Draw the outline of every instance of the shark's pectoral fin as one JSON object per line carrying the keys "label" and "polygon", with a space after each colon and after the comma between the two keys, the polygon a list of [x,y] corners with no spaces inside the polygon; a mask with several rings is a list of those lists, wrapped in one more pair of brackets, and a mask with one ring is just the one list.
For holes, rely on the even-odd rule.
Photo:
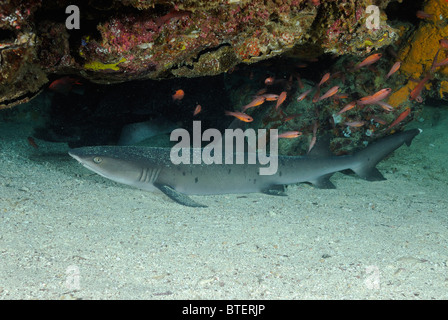
{"label": "shark's pectoral fin", "polygon": [[360,177],[368,181],[381,181],[386,180],[386,179],[377,168],[373,167],[360,167],[352,170]]}
{"label": "shark's pectoral fin", "polygon": [[166,195],[173,200],[180,204],[191,207],[208,207],[206,206],[196,202],[186,195],[179,192],[167,185],[157,184],[155,184],[155,188],[156,187]]}
{"label": "shark's pectoral fin", "polygon": [[334,189],[337,187],[330,181],[330,177],[334,174],[333,173],[329,173],[331,174],[328,174],[321,176],[315,180],[309,182],[315,186],[321,189]]}
{"label": "shark's pectoral fin", "polygon": [[269,195],[280,196],[287,196],[286,192],[285,191],[285,186],[283,185],[273,185],[261,191],[264,193]]}

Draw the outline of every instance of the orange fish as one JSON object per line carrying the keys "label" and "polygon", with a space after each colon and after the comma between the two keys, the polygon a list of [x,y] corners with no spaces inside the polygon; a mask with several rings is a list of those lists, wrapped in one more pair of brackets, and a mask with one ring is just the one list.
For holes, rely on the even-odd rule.
{"label": "orange fish", "polygon": [[393,74],[398,71],[401,66],[401,62],[399,61],[397,62],[392,66],[390,70],[386,76],[386,80],[387,79]]}
{"label": "orange fish", "polygon": [[190,16],[191,12],[190,11],[176,10],[174,7],[170,12],[165,15],[155,19],[155,23],[156,23],[158,28],[161,28],[164,24],[169,22],[170,20],[174,18],[178,19],[182,18],[186,16]]}
{"label": "orange fish", "polygon": [[439,42],[440,46],[445,49],[448,49],[448,39],[440,39]]}
{"label": "orange fish", "polygon": [[326,73],[322,78],[318,85],[318,87],[319,87],[327,81],[328,81],[330,77],[330,73]]}
{"label": "orange fish", "polygon": [[345,122],[344,124],[350,127],[360,127],[364,125],[365,123],[365,121],[355,121],[351,122]]}
{"label": "orange fish", "polygon": [[233,112],[231,111],[225,111],[225,114],[231,116],[233,116],[242,121],[247,122],[252,122],[253,120],[253,118],[246,114],[238,111]]}
{"label": "orange fish", "polygon": [[349,110],[350,110],[355,107],[357,103],[356,101],[352,101],[352,102],[348,104],[342,109],[337,113],[335,114],[338,115],[339,115]]}
{"label": "orange fish", "polygon": [[360,99],[356,102],[360,105],[376,104],[377,102],[386,98],[391,92],[391,88],[387,88],[383,89],[370,96],[367,96]]}
{"label": "orange fish", "polygon": [[299,74],[296,74],[296,76],[299,88],[302,89],[304,88],[304,85]]}
{"label": "orange fish", "polygon": [[256,96],[265,94],[267,92],[267,88],[262,88],[264,89],[260,89],[255,95]]}
{"label": "orange fish", "polygon": [[33,148],[38,149],[38,146],[35,141],[33,137],[28,137],[27,139],[29,144],[33,147]]}
{"label": "orange fish", "polygon": [[317,135],[318,123],[319,122],[315,121],[313,127],[313,135],[311,140],[310,143],[307,153],[309,153],[312,149],[316,143],[317,139]]}
{"label": "orange fish", "polygon": [[394,110],[394,108],[390,105],[382,101],[377,101],[377,105],[378,104],[385,110],[389,112]]}
{"label": "orange fish", "polygon": [[264,97],[266,101],[274,101],[278,100],[278,98],[279,96],[275,94],[263,94],[262,97]]}
{"label": "orange fish", "polygon": [[372,116],[371,119],[380,124],[385,125],[386,123],[386,121],[378,117],[374,116]]}
{"label": "orange fish", "polygon": [[431,14],[429,14],[423,11],[419,10],[416,14],[417,18],[422,19],[430,19],[434,16]]}
{"label": "orange fish", "polygon": [[345,99],[349,97],[349,95],[347,94],[337,94],[336,93],[335,98],[340,99]]}
{"label": "orange fish", "polygon": [[448,58],[445,58],[445,59],[439,62],[434,63],[434,68],[444,66],[448,64]]}
{"label": "orange fish", "polygon": [[193,113],[193,116],[195,116],[200,113],[202,109],[201,105],[198,104],[195,109]]}
{"label": "orange fish", "polygon": [[269,77],[265,79],[264,83],[267,85],[271,85],[273,84],[275,79],[273,78],[275,77]]}
{"label": "orange fish", "polygon": [[244,106],[243,105],[242,112],[244,112],[248,109],[253,107],[258,106],[264,103],[265,99],[265,97],[263,96],[258,96],[248,104]]}
{"label": "orange fish", "polygon": [[410,99],[412,100],[416,100],[418,102],[422,102],[421,93],[426,83],[431,77],[429,73],[417,84],[417,86],[411,91],[410,95]]}
{"label": "orange fish", "polygon": [[439,42],[440,46],[445,49],[448,49],[448,39],[440,39]]}
{"label": "orange fish", "polygon": [[280,105],[284,102],[287,96],[286,90],[285,92],[284,90],[278,97],[278,99],[275,107],[276,111]]}
{"label": "orange fish", "polygon": [[406,108],[397,118],[397,119],[392,122],[387,129],[388,130],[395,126],[405,119],[410,113],[410,108]]}
{"label": "orange fish", "polygon": [[301,115],[302,114],[295,114],[287,116],[286,116],[281,120],[284,122],[290,121],[291,120]]}
{"label": "orange fish", "polygon": [[312,90],[313,89],[309,89],[307,90],[300,95],[297,99],[297,102],[299,102],[306,98],[306,97]]}
{"label": "orange fish", "polygon": [[183,99],[185,94],[183,90],[181,89],[178,90],[174,93],[172,97],[173,99],[173,101],[180,100],[182,100]]}
{"label": "orange fish", "polygon": [[319,101],[320,91],[320,87],[317,87],[317,89],[312,99],[312,102],[315,103]]}
{"label": "orange fish", "polygon": [[434,57],[431,67],[430,72],[433,73],[438,66],[437,65],[436,66],[438,57],[440,50],[440,49],[438,50],[437,51]]}
{"label": "orange fish", "polygon": [[72,77],[68,76],[63,77],[53,81],[49,86],[48,88],[53,91],[65,94],[66,96],[72,89],[74,84],[76,84],[80,85],[79,79],[77,78]]}
{"label": "orange fish", "polygon": [[320,101],[332,96],[337,93],[338,89],[339,91],[339,86],[335,86],[333,87],[326,92],[325,94],[320,97],[317,101]]}
{"label": "orange fish", "polygon": [[355,66],[355,70],[357,70],[362,67],[370,65],[378,61],[382,56],[382,54],[381,53],[377,53],[370,56],[365,59],[360,63]]}
{"label": "orange fish", "polygon": [[278,134],[278,138],[296,138],[302,135],[302,133],[298,131],[287,131],[289,132],[285,132],[279,135]]}

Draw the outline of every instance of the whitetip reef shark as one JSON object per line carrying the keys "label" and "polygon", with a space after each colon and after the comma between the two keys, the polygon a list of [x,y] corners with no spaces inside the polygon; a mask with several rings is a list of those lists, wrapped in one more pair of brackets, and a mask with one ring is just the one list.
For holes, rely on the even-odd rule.
{"label": "whitetip reef shark", "polygon": [[68,151],[70,155],[91,171],[111,180],[145,190],[152,191],[160,190],[170,198],[181,204],[192,207],[207,207],[191,199],[188,195],[200,195],[262,192],[273,195],[285,195],[283,189],[284,185],[307,182],[321,188],[336,188],[329,179],[335,172],[351,170],[363,179],[371,181],[386,180],[376,167],[379,162],[405,143],[409,146],[415,136],[420,133],[421,129],[412,129],[388,136],[369,145],[355,154],[339,156],[330,155],[320,156],[312,154],[305,156],[278,156],[278,169],[274,175],[259,175],[259,164],[173,164],[170,158],[170,149],[133,146],[99,146],[75,148]]}

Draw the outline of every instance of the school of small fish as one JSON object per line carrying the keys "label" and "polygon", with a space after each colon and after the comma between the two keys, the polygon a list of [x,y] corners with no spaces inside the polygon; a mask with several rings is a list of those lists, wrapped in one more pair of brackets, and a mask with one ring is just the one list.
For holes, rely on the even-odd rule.
{"label": "school of small fish", "polygon": [[[398,106],[394,107],[388,104],[385,100],[393,93],[391,88],[382,88],[372,94],[362,95],[358,92],[339,92],[344,86],[348,73],[362,74],[366,69],[375,72],[375,64],[383,58],[383,53],[378,52],[370,55],[356,64],[346,65],[344,71],[326,72],[314,86],[305,89],[306,82],[301,77],[298,71],[292,71],[289,77],[285,76],[279,77],[272,72],[259,82],[264,83],[264,88],[259,89],[245,105],[235,107],[234,111],[226,110],[224,115],[233,117],[245,123],[253,122],[254,118],[250,114],[254,109],[263,108],[270,110],[262,123],[272,129],[281,127],[287,122],[292,124],[284,127],[289,129],[279,133],[277,138],[286,139],[293,139],[301,137],[308,139],[308,153],[312,150],[317,140],[317,134],[318,128],[325,127],[322,121],[322,112],[329,109],[334,111],[326,119],[331,127],[340,129],[346,137],[352,131],[365,126],[369,126],[366,135],[372,135],[376,132],[388,133],[406,119],[412,112],[411,107],[407,106],[403,109]],[[439,52],[444,50],[448,51],[448,39],[439,39],[440,47],[433,59],[431,68],[425,72],[423,78],[418,80],[409,79],[417,83],[409,94],[409,101],[422,102],[422,94],[428,82],[433,79],[436,69],[448,65],[448,58],[438,61]],[[302,113],[291,113],[290,104],[294,108],[308,100],[308,105],[314,106],[315,119],[306,127],[302,128],[295,127],[294,120],[301,117]],[[81,85],[78,78],[66,76],[54,81],[48,86],[50,90],[66,94],[71,91],[74,85]],[[398,60],[393,63],[384,78],[385,82],[399,72],[402,63],[397,55],[391,54]],[[172,101],[179,104],[185,95],[184,90],[179,88],[172,95]],[[421,19],[433,19],[433,16],[419,10],[415,15]],[[195,118],[203,111],[203,107],[197,102],[192,113]],[[394,120],[384,121],[382,114],[395,114]],[[302,70],[309,67],[309,63],[299,63],[294,66]],[[296,80],[297,92],[292,91],[294,77]],[[367,118],[362,118],[364,110],[369,110]],[[315,58],[307,60],[310,64],[319,60]],[[28,139],[31,146],[36,147],[34,140]],[[250,72],[249,79],[254,81],[254,73]],[[296,92],[298,98],[293,98]]]}
{"label": "school of small fish", "polygon": [[[377,75],[375,64],[383,58],[383,53],[378,52],[370,55],[352,66],[346,65],[344,71],[326,72],[316,84],[306,89],[306,80],[302,79],[298,71],[293,71],[290,76],[280,77],[272,72],[260,82],[266,86],[258,90],[251,100],[241,107],[235,107],[235,111],[226,111],[226,115],[234,117],[244,122],[250,122],[254,120],[251,115],[256,108],[265,108],[268,112],[263,114],[263,125],[270,128],[284,128],[288,130],[279,130],[278,138],[291,139],[300,138],[308,140],[308,152],[313,149],[317,139],[318,128],[325,129],[336,128],[347,138],[353,130],[364,128],[366,136],[386,134],[394,130],[413,113],[413,108],[408,106],[392,106],[387,103],[387,98],[393,94],[393,89],[388,87],[378,88],[376,92],[369,94],[360,94],[363,90],[352,92],[339,92],[345,88],[345,79],[349,73],[362,75],[369,71]],[[409,94],[409,101],[422,102],[422,94],[428,82],[433,79],[433,75],[437,68],[448,65],[448,58],[438,61],[438,51],[429,71],[428,69],[422,79],[416,81],[416,85]],[[291,109],[297,110],[297,104],[304,104],[314,106],[315,120],[306,127],[297,127],[294,120],[301,117],[301,113],[292,113]],[[384,82],[396,76],[399,72],[402,62],[398,59],[390,65],[387,74],[383,75]],[[334,110],[331,115],[326,117],[328,124],[322,123],[322,112],[329,109]],[[440,39],[440,50],[448,50],[448,39]],[[305,69],[309,65],[305,63],[295,64],[296,68]],[[297,92],[291,91],[294,77],[296,80]],[[431,18],[422,13],[416,15],[427,20]],[[251,72],[250,80],[254,79],[254,73]],[[287,122],[292,124],[284,126]]]}

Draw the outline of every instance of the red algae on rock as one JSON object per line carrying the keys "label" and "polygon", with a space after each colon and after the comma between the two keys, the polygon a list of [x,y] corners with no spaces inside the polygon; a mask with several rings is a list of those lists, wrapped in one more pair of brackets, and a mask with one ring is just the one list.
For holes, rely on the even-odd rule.
{"label": "red algae on rock", "polygon": [[45,73],[37,64],[37,58],[36,49],[38,46],[38,38],[33,28],[33,23],[32,19],[34,11],[40,6],[41,1],[17,1],[2,1],[0,13],[0,30],[2,34],[2,39],[0,39],[0,61],[1,65],[0,74],[0,109],[11,107],[18,104],[26,102],[33,98],[40,90],[43,85],[48,81]]}
{"label": "red algae on rock", "polygon": [[[0,23],[11,32],[16,39],[27,39],[27,44],[20,46],[27,54],[13,54],[6,59],[19,70],[33,69],[32,74],[40,80],[31,85],[17,74],[15,84],[9,87],[10,94],[4,101],[5,105],[10,105],[25,92],[37,92],[46,80],[46,75],[50,73],[66,73],[77,74],[95,82],[109,83],[138,79],[157,79],[173,77],[191,77],[220,74],[229,70],[239,63],[251,63],[277,56],[288,52],[298,57],[313,52],[318,55],[324,53],[361,55],[389,44],[397,38],[397,33],[387,25],[385,15],[381,13],[381,29],[369,30],[365,23],[367,16],[366,9],[370,1],[323,0],[319,1],[299,0],[228,0],[224,1],[186,0],[173,1],[163,0],[130,0],[114,1],[107,5],[97,3],[81,8],[81,29],[75,33],[65,29],[60,17],[53,22],[49,19],[36,21],[33,13],[38,7],[43,17],[46,11],[65,9],[70,3],[62,0],[55,3],[27,0],[20,0],[17,14],[8,0],[2,7],[6,8],[0,16]],[[377,1],[378,7],[383,10],[390,0]],[[4,85],[7,81],[4,72],[0,82]],[[7,54],[4,48],[1,54]]]}

